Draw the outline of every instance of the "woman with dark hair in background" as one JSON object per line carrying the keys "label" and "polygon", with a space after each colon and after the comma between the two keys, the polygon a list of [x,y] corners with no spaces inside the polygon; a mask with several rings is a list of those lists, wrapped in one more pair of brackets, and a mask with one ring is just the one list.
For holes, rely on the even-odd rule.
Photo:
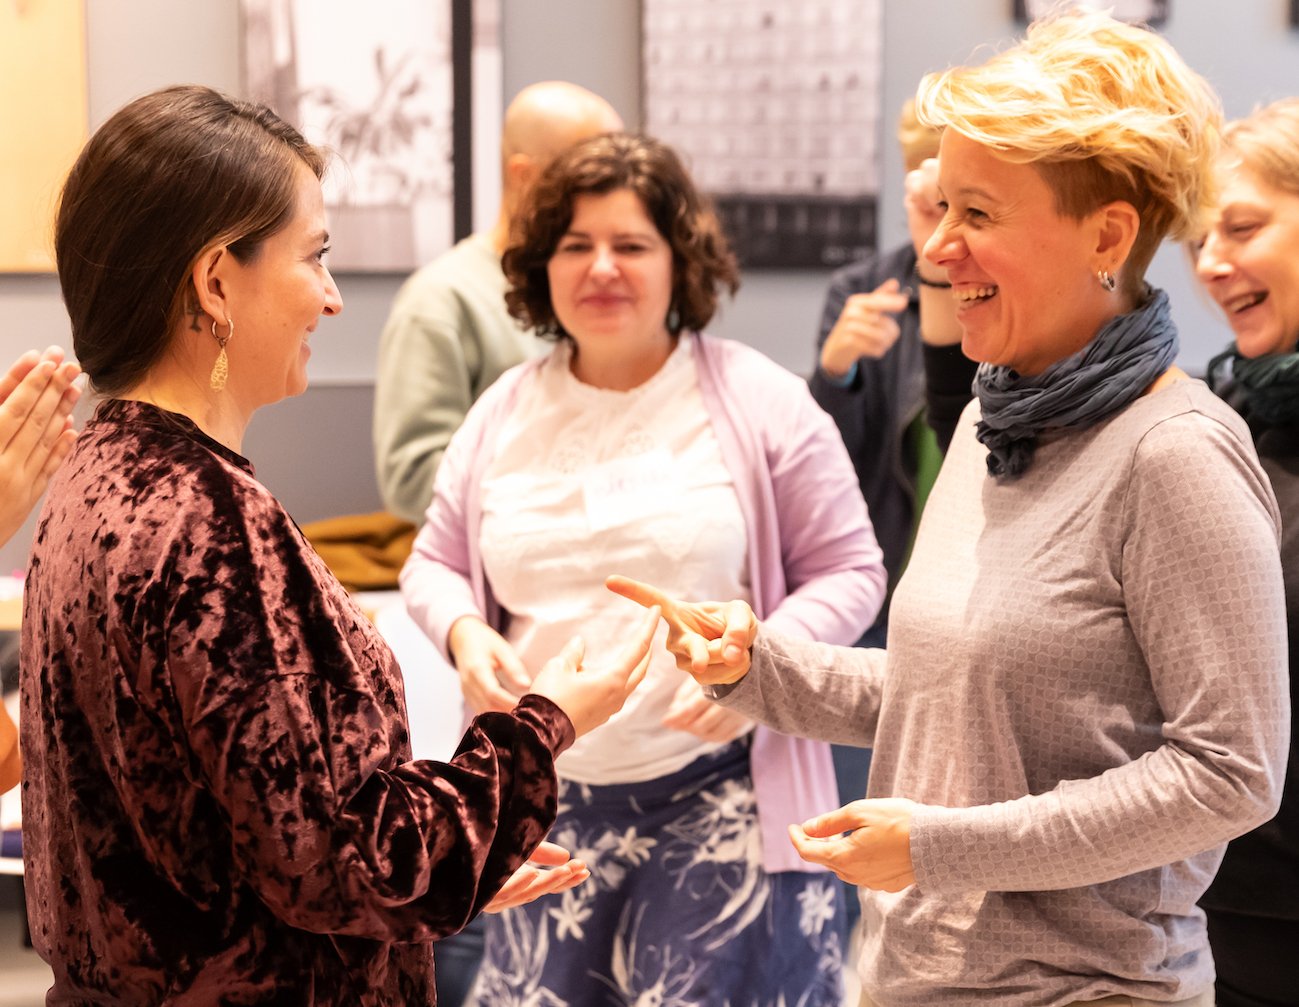
{"label": "woman with dark hair in background", "polygon": [[484,910],[500,909],[583,881],[584,867],[550,846],[535,855],[556,871],[525,867],[555,815],[554,756],[617,709],[642,675],[653,622],[631,627],[624,652],[604,670],[581,670],[581,643],[571,641],[512,709],[476,719],[451,763],[411,762],[400,673],[388,648],[238,451],[254,410],[305,389],[309,341],[320,318],[341,312],[342,300],[324,261],[328,239],[320,181],[324,156],[269,110],[194,85],[147,94],[119,110],[92,136],[66,181],[56,224],[56,255],[77,356],[97,391],[106,396],[53,484],[40,518],[26,584],[22,648],[25,880],[33,943],[55,972],[50,1003],[400,1005],[433,1003],[431,942]]}
{"label": "woman with dark hair in background", "polygon": [[[527,688],[547,649],[582,624],[614,639],[637,620],[636,608],[604,592],[603,579],[614,570],[635,569],[687,597],[738,594],[793,636],[851,644],[873,620],[885,590],[880,556],[843,442],[802,381],[746,346],[703,336],[721,292],[737,286],[736,266],[716,219],[669,147],[648,138],[613,133],[584,142],[557,158],[536,182],[504,259],[511,312],[558,342],[549,356],[508,372],[476,404],[443,459],[429,512],[401,581],[409,609],[458,670],[468,708],[475,711],[508,709]],[[837,885],[822,869],[799,861],[784,839],[785,826],[837,795],[827,746],[778,735],[708,701],[697,684],[661,652],[643,686],[619,715],[559,759],[561,810],[553,835],[587,860],[594,882],[552,904],[491,918],[476,994],[481,1005],[528,1002],[592,1005],[656,1001],[711,1005],[839,1007],[843,948]]]}
{"label": "woman with dark hair in background", "polygon": [[[1240,412],[1248,424],[1281,510],[1281,560],[1286,586],[1291,698],[1293,702],[1299,653],[1299,125],[1299,97],[1276,102],[1226,126],[1219,166],[1220,195],[1198,254],[1197,271],[1201,282],[1221,307],[1236,336],[1232,346],[1209,364],[1209,384]],[[1270,822],[1230,843],[1217,876],[1200,903],[1206,912],[1217,971],[1217,1007],[1294,1007],[1299,1004],[1299,776],[1299,757],[1292,724],[1288,770],[1280,811]]]}

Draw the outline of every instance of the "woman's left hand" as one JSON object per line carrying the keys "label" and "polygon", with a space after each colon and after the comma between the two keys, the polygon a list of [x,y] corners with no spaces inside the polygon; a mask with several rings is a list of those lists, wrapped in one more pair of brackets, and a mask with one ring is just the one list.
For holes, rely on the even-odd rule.
{"label": "woman's left hand", "polygon": [[542,842],[527,862],[517,870],[482,911],[489,913],[497,913],[531,902],[544,895],[558,893],[574,887],[589,878],[589,872],[582,861],[571,859],[565,849],[549,842]]}
{"label": "woman's left hand", "polygon": [[910,828],[914,802],[897,798],[859,800],[798,825],[789,826],[791,840],[800,856],[807,861],[825,866],[846,882],[870,889],[896,892],[916,883],[910,851]]}
{"label": "woman's left hand", "polygon": [[664,727],[690,733],[708,742],[728,742],[740,737],[752,729],[755,723],[740,713],[721,706],[708,699],[704,694],[701,686],[693,679],[686,679],[677,690],[666,714],[661,722]]}

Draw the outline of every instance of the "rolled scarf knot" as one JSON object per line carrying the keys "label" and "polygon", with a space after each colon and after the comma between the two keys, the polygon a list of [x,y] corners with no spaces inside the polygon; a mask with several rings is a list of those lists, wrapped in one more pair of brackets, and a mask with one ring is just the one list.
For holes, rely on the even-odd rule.
{"label": "rolled scarf knot", "polygon": [[1209,361],[1206,380],[1212,391],[1228,399],[1246,420],[1270,426],[1279,426],[1299,423],[1299,352],[1272,354],[1251,358],[1241,356],[1234,343]]}
{"label": "rolled scarf knot", "polygon": [[1147,288],[1147,296],[1138,309],[1110,320],[1080,351],[1051,365],[1038,376],[1023,376],[1007,366],[980,365],[972,387],[980,403],[982,416],[976,428],[976,436],[988,449],[988,474],[1000,478],[1016,478],[1030,467],[1040,435],[1047,431],[1087,429],[1134,402],[1175,361],[1180,343],[1165,291]]}

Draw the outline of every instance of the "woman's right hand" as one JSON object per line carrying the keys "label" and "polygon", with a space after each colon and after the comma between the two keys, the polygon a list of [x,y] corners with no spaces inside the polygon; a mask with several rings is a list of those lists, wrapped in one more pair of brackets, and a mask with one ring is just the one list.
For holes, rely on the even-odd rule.
{"label": "woman's right hand", "polygon": [[918,262],[918,268],[931,279],[945,280],[941,270],[924,260],[924,247],[936,230],[944,215],[938,183],[938,158],[927,158],[917,167],[908,171],[904,179],[904,206],[907,216],[908,230]]}
{"label": "woman's right hand", "polygon": [[659,609],[668,625],[667,649],[674,655],[678,669],[690,673],[700,685],[724,685],[736,683],[749,672],[751,648],[758,628],[758,621],[749,605],[742,601],[693,603],[682,602],[671,598],[655,587],[629,578],[615,575],[606,579],[607,589],[643,606],[654,606]]}
{"label": "woman's right hand", "polygon": [[585,646],[580,637],[574,637],[557,656],[546,663],[533,681],[528,692],[548,698],[566,713],[579,737],[602,724],[621,709],[626,700],[643,679],[650,663],[650,649],[660,617],[659,607],[651,606],[622,648],[610,659],[595,666],[584,667]]}
{"label": "woman's right hand", "polygon": [[[939,159],[929,158],[906,174],[904,204],[907,214],[908,228],[917,257],[917,275],[938,284],[948,284],[947,270],[926,259],[924,249],[938,230],[945,213],[938,184]],[[962,342],[962,330],[956,319],[956,305],[951,290],[919,283],[920,317],[920,334],[923,342],[933,346],[956,346]]]}
{"label": "woman's right hand", "polygon": [[531,680],[524,665],[511,645],[493,628],[477,616],[463,616],[454,622],[448,634],[448,648],[460,678],[463,697],[469,710],[474,713],[511,711],[523,695],[530,690]]}
{"label": "woman's right hand", "polygon": [[51,347],[38,356],[33,350],[23,354],[0,379],[0,542],[7,541],[21,526],[44,490],[51,476],[70,451],[76,437],[70,414],[80,394],[80,387],[73,383],[81,371],[76,362],[65,362],[61,348]]}
{"label": "woman's right hand", "polygon": [[836,380],[842,379],[862,357],[878,359],[888,352],[899,337],[900,327],[894,315],[907,309],[908,299],[896,278],[889,278],[871,292],[850,295],[822,347],[819,362],[822,371]]}

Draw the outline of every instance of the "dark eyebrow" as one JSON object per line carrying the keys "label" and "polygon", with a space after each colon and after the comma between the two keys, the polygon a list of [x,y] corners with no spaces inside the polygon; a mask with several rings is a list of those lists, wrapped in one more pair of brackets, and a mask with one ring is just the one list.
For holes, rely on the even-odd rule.
{"label": "dark eyebrow", "polygon": [[[657,235],[656,231],[647,231],[628,231],[616,232],[613,236],[615,240],[624,240],[630,238],[649,239]],[[590,238],[590,233],[574,229],[570,229],[562,236],[567,237]]]}

